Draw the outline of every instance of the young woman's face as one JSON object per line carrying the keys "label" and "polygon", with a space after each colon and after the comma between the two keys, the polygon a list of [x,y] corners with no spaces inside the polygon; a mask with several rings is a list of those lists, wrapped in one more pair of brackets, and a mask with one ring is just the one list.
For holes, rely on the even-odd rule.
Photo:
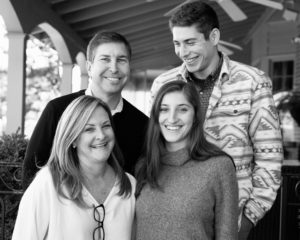
{"label": "young woman's face", "polygon": [[187,146],[188,136],[192,127],[194,119],[195,114],[193,106],[188,101],[186,97],[182,92],[177,91],[168,93],[163,97],[160,109],[159,117],[159,121],[161,132],[165,139],[167,151],[175,151]]}
{"label": "young woman's face", "polygon": [[93,113],[85,126],[82,132],[77,139],[75,143],[79,160],[81,166],[86,165],[90,165],[96,163],[102,162],[106,162],[110,155],[115,143],[115,138],[114,134],[109,117],[106,111],[101,107],[97,107]]}

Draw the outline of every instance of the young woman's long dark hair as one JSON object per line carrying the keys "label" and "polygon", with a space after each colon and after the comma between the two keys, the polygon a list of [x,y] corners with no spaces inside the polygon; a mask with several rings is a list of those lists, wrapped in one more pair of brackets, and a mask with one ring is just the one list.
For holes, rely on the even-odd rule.
{"label": "young woman's long dark hair", "polygon": [[165,95],[172,92],[182,92],[193,107],[195,113],[192,127],[189,133],[187,146],[191,159],[198,161],[204,161],[213,156],[228,155],[216,146],[208,142],[205,138],[203,128],[203,116],[201,116],[199,94],[193,84],[180,81],[172,81],[162,86],[158,92],[153,103],[150,115],[143,154],[136,168],[137,187],[136,194],[137,196],[146,183],[155,189],[160,187],[157,180],[160,173],[161,165],[161,160],[160,158],[163,151],[166,151],[165,146],[165,140],[161,132],[158,119],[160,113],[161,103]]}

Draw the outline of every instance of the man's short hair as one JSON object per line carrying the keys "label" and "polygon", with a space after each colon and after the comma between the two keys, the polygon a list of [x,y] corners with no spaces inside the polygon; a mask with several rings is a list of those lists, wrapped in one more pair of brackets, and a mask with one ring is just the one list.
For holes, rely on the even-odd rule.
{"label": "man's short hair", "polygon": [[197,29],[200,33],[204,34],[205,39],[207,40],[212,29],[216,28],[219,29],[219,22],[218,17],[215,11],[212,7],[205,3],[200,1],[197,1],[189,3],[183,5],[170,17],[169,21],[169,25],[170,29],[177,26],[180,27],[189,27],[195,25]]}
{"label": "man's short hair", "polygon": [[116,32],[105,31],[101,31],[97,33],[96,33],[92,39],[90,41],[87,48],[87,60],[91,62],[93,62],[95,55],[95,51],[99,45],[106,43],[123,43],[127,49],[129,60],[131,59],[132,52],[131,47],[129,43],[126,38],[122,35]]}

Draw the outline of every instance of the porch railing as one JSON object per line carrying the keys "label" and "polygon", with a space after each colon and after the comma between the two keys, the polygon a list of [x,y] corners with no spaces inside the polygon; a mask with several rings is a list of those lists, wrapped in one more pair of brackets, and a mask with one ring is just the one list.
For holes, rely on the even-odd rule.
{"label": "porch railing", "polygon": [[8,163],[0,160],[0,240],[10,240],[13,230],[15,221],[17,214],[19,203],[23,193],[22,188],[21,179],[22,165],[19,163]]}

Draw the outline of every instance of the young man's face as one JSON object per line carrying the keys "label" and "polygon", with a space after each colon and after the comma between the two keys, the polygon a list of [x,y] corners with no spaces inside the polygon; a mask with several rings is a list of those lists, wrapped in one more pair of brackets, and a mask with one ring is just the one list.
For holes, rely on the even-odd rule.
{"label": "young man's face", "polygon": [[173,27],[172,31],[173,37],[173,41],[176,55],[184,62],[189,72],[194,74],[197,78],[204,78],[208,76],[214,69],[216,64],[214,60],[218,54],[216,46],[216,41],[212,41],[210,37],[207,41],[205,38],[203,33],[199,33],[195,25],[187,27],[181,27],[177,26]]}
{"label": "young man's face", "polygon": [[92,91],[102,94],[106,95],[121,94],[121,92],[129,78],[130,74],[130,69],[129,58],[127,50],[123,43],[116,43],[113,42],[109,43],[104,43],[100,45],[95,49],[94,58],[92,62],[87,61],[87,66],[88,70],[92,83]]}

